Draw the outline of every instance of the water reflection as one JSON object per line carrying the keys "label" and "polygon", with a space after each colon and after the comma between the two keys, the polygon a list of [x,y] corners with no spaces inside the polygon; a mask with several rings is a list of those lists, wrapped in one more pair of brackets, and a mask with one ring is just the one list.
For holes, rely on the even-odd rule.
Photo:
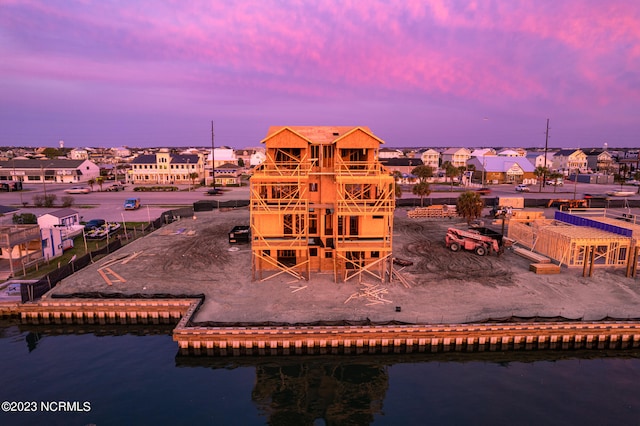
{"label": "water reflection", "polygon": [[[19,398],[90,400],[93,406],[91,413],[77,413],[77,423],[120,423],[124,414],[131,423],[190,423],[299,425],[322,424],[374,424],[475,423],[508,424],[527,418],[531,424],[555,418],[557,424],[629,424],[640,415],[636,394],[640,371],[640,350],[600,351],[522,351],[479,353],[426,353],[346,356],[342,355],[287,356],[200,357],[181,355],[171,336],[171,327],[147,325],[129,326],[35,326],[0,321],[0,342],[5,362],[13,367],[2,372],[7,394]],[[99,338],[95,337],[120,336],[125,338]],[[50,419],[41,412],[41,420]]]}

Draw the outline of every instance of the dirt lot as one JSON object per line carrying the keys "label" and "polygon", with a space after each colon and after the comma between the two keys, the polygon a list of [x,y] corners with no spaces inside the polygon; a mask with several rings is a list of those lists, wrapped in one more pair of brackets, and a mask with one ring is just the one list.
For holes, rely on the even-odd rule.
{"label": "dirt lot", "polygon": [[[384,322],[393,320],[412,323],[462,323],[509,317],[564,317],[573,319],[640,318],[640,278],[630,279],[624,277],[624,270],[596,269],[592,278],[582,278],[582,269],[570,270],[563,268],[560,275],[537,275],[528,270],[529,262],[508,250],[501,256],[478,256],[470,252],[453,253],[443,245],[447,226],[466,226],[456,220],[409,219],[401,208],[396,213],[394,235],[394,256],[414,263],[400,272],[410,285],[410,289],[397,280],[382,283],[371,277],[346,282],[333,283],[333,274],[316,274],[308,281],[299,281],[286,273],[265,281],[251,281],[251,251],[248,245],[229,246],[227,234],[234,225],[249,224],[249,212],[246,208],[226,211],[199,212],[196,218],[182,219],[130,244],[64,280],[49,295],[99,294],[122,295],[205,295],[205,301],[195,318],[196,322],[303,323],[344,320]],[[101,268],[113,282],[109,286],[97,270]],[[110,271],[123,278],[121,283]]]}

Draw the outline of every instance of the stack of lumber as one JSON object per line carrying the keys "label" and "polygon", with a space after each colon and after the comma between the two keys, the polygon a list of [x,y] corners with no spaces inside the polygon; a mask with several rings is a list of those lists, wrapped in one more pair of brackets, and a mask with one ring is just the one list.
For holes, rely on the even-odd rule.
{"label": "stack of lumber", "polygon": [[531,263],[529,269],[537,274],[560,274],[560,266],[555,264],[549,263]]}
{"label": "stack of lumber", "polygon": [[548,264],[552,262],[549,258],[542,255],[521,247],[518,247],[513,250],[513,252],[521,256],[538,264]]}
{"label": "stack of lumber", "polygon": [[433,206],[415,208],[415,209],[408,212],[408,218],[448,218],[457,216],[456,205],[431,205]]}
{"label": "stack of lumber", "polygon": [[387,288],[377,285],[368,284],[364,283],[362,288],[357,292],[350,295],[348,299],[345,300],[344,305],[351,300],[361,298],[366,298],[368,301],[367,306],[382,304],[387,303],[391,303],[393,302],[384,298],[384,295],[388,293]]}

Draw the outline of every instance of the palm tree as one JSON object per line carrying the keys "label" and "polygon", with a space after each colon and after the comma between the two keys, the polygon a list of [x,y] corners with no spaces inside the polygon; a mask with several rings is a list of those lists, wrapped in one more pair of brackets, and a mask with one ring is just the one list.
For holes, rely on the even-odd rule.
{"label": "palm tree", "polygon": [[424,165],[420,165],[412,169],[411,174],[412,174],[418,177],[421,183],[426,183],[427,179],[433,176],[433,169],[429,166]]}
{"label": "palm tree", "polygon": [[565,176],[561,173],[557,172],[553,172],[548,174],[549,178],[554,182],[553,186],[554,188],[554,192],[555,194],[558,184],[558,179],[559,179]]}
{"label": "palm tree", "polygon": [[539,166],[535,168],[534,173],[539,182],[539,192],[543,191],[542,190],[542,186],[544,182],[545,177],[549,174],[549,169],[543,166]]}
{"label": "palm tree", "polygon": [[428,183],[426,182],[419,182],[413,186],[412,191],[413,194],[419,196],[421,201],[421,207],[423,207],[423,198],[431,193],[430,187]]}
{"label": "palm tree", "polygon": [[102,176],[98,176],[95,180],[95,181],[100,187],[100,191],[102,191],[102,187],[104,182],[104,178]]}
{"label": "palm tree", "polygon": [[200,175],[196,172],[191,172],[189,175],[189,177],[191,181],[191,185],[194,186],[195,186],[195,181],[199,176]]}
{"label": "palm tree", "polygon": [[453,178],[458,176],[458,168],[454,166],[451,162],[447,161],[446,160],[443,164],[443,168],[445,171],[445,176],[450,179],[450,191],[453,191]]}
{"label": "palm tree", "polygon": [[457,200],[456,205],[457,211],[459,215],[467,219],[467,223],[470,224],[472,220],[478,218],[482,216],[482,211],[484,204],[480,196],[477,192],[470,191],[466,191],[459,196]]}
{"label": "palm tree", "polygon": [[399,170],[394,170],[392,176],[393,174],[394,182],[394,192],[395,198],[401,198],[402,196],[402,188],[398,183],[398,181],[402,178],[402,174]]}
{"label": "palm tree", "polygon": [[89,179],[87,182],[91,189],[91,191],[93,191],[93,187],[96,182],[94,179]]}

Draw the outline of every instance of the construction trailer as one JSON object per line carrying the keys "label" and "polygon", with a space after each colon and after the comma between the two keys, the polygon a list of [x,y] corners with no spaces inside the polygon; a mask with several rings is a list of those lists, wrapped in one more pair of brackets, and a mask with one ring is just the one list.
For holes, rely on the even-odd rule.
{"label": "construction trailer", "polygon": [[391,271],[394,200],[394,180],[391,174],[378,160],[378,149],[383,142],[366,127],[295,126],[284,127],[270,127],[265,139],[266,159],[254,172],[251,178],[250,197],[252,260],[252,279],[265,280],[281,274],[288,274],[298,279],[309,279],[312,273],[332,273],[335,282],[366,276],[384,281]]}
{"label": "construction trailer", "polygon": [[549,257],[560,264],[569,267],[599,267],[630,268],[637,269],[637,249],[640,238],[640,226],[636,224],[610,217],[602,216],[587,216],[557,211],[553,220],[549,219],[536,220],[528,222],[510,221],[507,236],[526,248]]}

